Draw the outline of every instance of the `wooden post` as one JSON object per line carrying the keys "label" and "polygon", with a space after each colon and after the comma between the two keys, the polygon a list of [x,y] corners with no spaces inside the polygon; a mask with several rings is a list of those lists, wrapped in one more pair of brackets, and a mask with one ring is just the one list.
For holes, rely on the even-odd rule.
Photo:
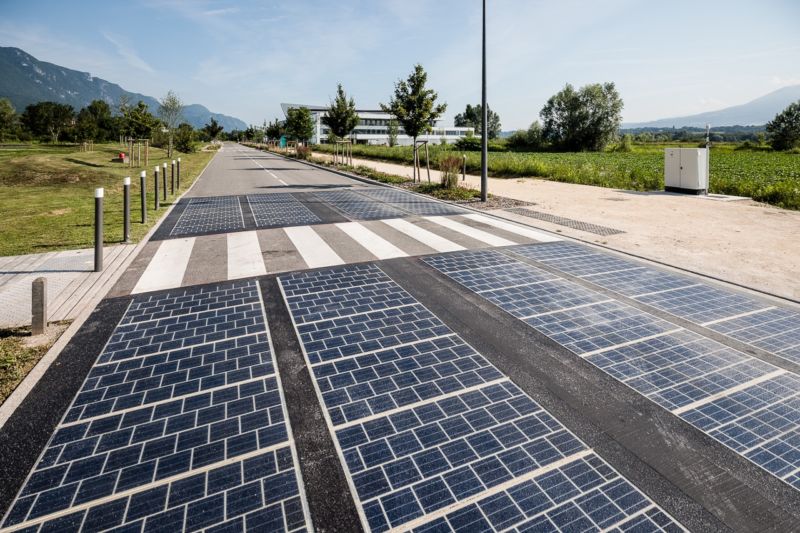
{"label": "wooden post", "polygon": [[428,183],[432,182],[431,181],[430,169],[429,152],[428,143],[426,140],[425,144],[426,160],[427,171]]}

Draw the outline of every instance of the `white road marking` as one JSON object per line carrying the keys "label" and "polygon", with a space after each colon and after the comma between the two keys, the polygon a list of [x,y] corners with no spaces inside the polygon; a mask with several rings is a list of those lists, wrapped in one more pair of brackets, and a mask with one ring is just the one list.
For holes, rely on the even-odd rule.
{"label": "white road marking", "polygon": [[457,232],[492,246],[509,246],[519,244],[514,242],[467,225],[445,217],[437,216],[426,216],[425,219]]}
{"label": "white road marking", "polygon": [[408,254],[391,243],[357,222],[348,222],[344,223],[337,223],[336,226],[359,244],[365,248],[377,258],[381,260],[399,257],[406,257]]}
{"label": "white road marking", "polygon": [[542,232],[527,228],[522,227],[516,224],[478,214],[467,214],[461,216],[489,225],[502,229],[506,231],[530,238],[542,242],[553,242],[560,241],[561,239]]}
{"label": "white road marking", "polygon": [[344,262],[326,242],[309,226],[299,226],[295,227],[287,227],[283,229],[309,268],[316,268],[320,267],[344,264]]}
{"label": "white road marking", "polygon": [[283,185],[285,186],[289,185],[287,183],[272,172],[266,168],[258,162],[251,158],[251,162],[252,161],[270,175]]}
{"label": "white road marking", "polygon": [[195,241],[194,237],[166,240],[161,242],[157,251],[134,288],[132,294],[157,290],[179,287],[183,279]]}
{"label": "white road marking", "polygon": [[235,279],[253,276],[265,275],[267,273],[256,231],[245,231],[247,232],[227,233],[227,279]]}
{"label": "white road marking", "polygon": [[463,246],[457,244],[430,231],[415,225],[403,219],[387,219],[380,221],[385,224],[426,245],[438,252],[449,252],[465,250]]}

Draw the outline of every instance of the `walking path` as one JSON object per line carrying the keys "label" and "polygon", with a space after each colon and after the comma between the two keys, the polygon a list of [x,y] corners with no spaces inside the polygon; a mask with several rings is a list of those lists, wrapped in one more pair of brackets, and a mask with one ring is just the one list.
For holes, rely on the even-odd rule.
{"label": "walking path", "polygon": [[0,327],[15,327],[31,324],[31,282],[40,277],[47,278],[48,321],[55,322],[75,319],[84,309],[94,307],[118,278],[127,259],[136,248],[135,244],[123,244],[106,247],[104,251],[104,268],[102,272],[94,272],[94,249],[73,250],[16,256],[0,257]]}
{"label": "walking path", "polygon": [[[555,182],[535,178],[505,179],[489,178],[489,193],[533,203],[528,216],[497,209],[494,214],[576,238],[760,290],[800,301],[800,212],[779,209],[747,200],[729,201],[713,195],[706,198],[658,192],[638,192]],[[397,175],[411,177],[411,167],[356,158],[353,163]],[[587,224],[618,230],[617,234],[603,235],[585,231]],[[467,175],[466,184],[473,188],[480,188],[480,176]],[[439,172],[431,170],[432,180],[439,182]],[[315,156],[330,158],[326,154],[316,153]]]}

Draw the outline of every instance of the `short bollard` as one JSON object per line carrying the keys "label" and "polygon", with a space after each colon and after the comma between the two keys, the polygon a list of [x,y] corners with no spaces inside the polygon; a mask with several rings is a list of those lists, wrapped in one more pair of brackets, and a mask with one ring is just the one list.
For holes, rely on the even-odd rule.
{"label": "short bollard", "polygon": [[165,161],[163,164],[163,173],[162,177],[163,189],[163,200],[166,201],[167,197],[167,164]]}
{"label": "short bollard", "polygon": [[36,336],[45,333],[48,321],[47,316],[47,279],[43,277],[39,277],[32,282],[32,335]]}
{"label": "short bollard", "polygon": [[465,155],[463,155],[463,164],[462,177],[462,181],[465,181],[466,173],[466,168],[467,156]]}
{"label": "short bollard", "polygon": [[154,170],[154,202],[155,210],[159,210],[159,193],[158,195],[159,187],[159,171],[160,167],[157,165]]}
{"label": "short bollard", "polygon": [[175,191],[176,165],[176,161],[172,159],[171,164],[171,193],[173,196]]}
{"label": "short bollard", "polygon": [[146,198],[146,171],[141,171],[140,176],[140,192],[141,214],[141,222],[142,224],[146,223],[147,219]]}
{"label": "short bollard", "polygon": [[177,169],[176,173],[177,177],[177,186],[179,190],[180,188],[180,174],[181,158],[178,158],[177,161]]}
{"label": "short bollard", "polygon": [[103,206],[104,188],[97,188],[95,191],[95,242],[94,265],[94,272],[101,272],[103,268]]}
{"label": "short bollard", "polygon": [[127,243],[130,242],[130,189],[131,177],[124,177],[124,186],[123,209],[124,213],[123,222],[123,242]]}

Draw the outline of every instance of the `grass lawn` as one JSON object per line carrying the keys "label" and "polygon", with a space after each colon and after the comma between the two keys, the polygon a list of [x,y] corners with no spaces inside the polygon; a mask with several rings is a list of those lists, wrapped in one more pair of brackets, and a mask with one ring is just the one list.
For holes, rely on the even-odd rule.
{"label": "grass lawn", "polygon": [[[113,160],[121,150],[116,143],[95,145],[94,152],[80,152],[76,146],[20,145],[0,147],[0,256],[37,253],[55,250],[93,247],[94,231],[94,188],[105,187],[104,224],[104,239],[106,244],[114,244],[122,241],[123,203],[123,177],[131,175],[131,239],[138,242],[178,195],[191,185],[216,152],[197,152],[193,154],[175,154],[181,158],[181,188],[162,202],[158,214],[153,210],[153,170],[156,164],[170,163],[164,150],[151,147],[148,168],[131,168]],[[147,224],[141,224],[139,175],[142,170],[147,170]]]}
{"label": "grass lawn", "polygon": [[[491,177],[537,177],[557,181],[632,190],[663,190],[664,145],[637,146],[630,152],[588,152],[566,153],[542,152],[490,152],[488,166]],[[757,150],[735,150],[731,144],[712,147],[710,167],[710,192],[744,196],[785,208],[800,209],[800,154]],[[413,159],[411,147],[397,147],[353,145],[353,156],[409,164]],[[478,173],[480,168],[480,152],[459,152],[453,147],[431,146],[431,165],[433,169],[441,154],[467,155],[467,172]],[[330,145],[314,146],[314,151],[331,153],[334,148]],[[678,142],[668,146],[678,146]]]}
{"label": "grass lawn", "polygon": [[0,329],[0,404],[3,403],[30,371],[34,367],[63,332],[67,324],[62,322],[61,324],[52,324],[48,327],[49,331],[47,337],[40,340],[34,345],[29,343],[30,335],[30,328],[26,327],[7,329]]}

